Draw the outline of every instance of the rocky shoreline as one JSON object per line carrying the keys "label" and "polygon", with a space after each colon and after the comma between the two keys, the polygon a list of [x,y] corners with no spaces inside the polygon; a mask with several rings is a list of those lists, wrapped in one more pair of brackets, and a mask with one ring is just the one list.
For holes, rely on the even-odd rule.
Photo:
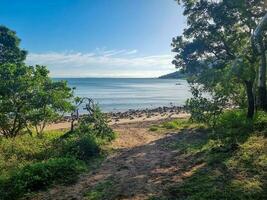
{"label": "rocky shoreline", "polygon": [[113,120],[118,121],[122,119],[128,119],[132,120],[136,118],[150,118],[156,116],[170,116],[186,112],[185,108],[182,106],[172,106],[168,107],[166,106],[162,106],[164,107],[159,107],[152,109],[145,109],[135,110],[131,109],[127,111],[123,112],[112,112],[106,113],[108,117],[108,118]]}
{"label": "rocky shoreline", "polygon": [[[186,110],[184,106],[162,106],[164,107],[159,107],[151,109],[138,109],[140,110],[130,109],[129,110],[122,112],[109,112],[105,113],[109,120],[117,122],[115,121],[118,121],[124,119],[132,120],[138,118],[149,118],[158,116],[167,117],[172,117],[173,115],[177,115],[182,113],[186,113]],[[61,122],[70,122],[71,120],[71,116],[64,116],[62,120],[59,121]],[[84,115],[82,114],[79,116],[81,117]]]}

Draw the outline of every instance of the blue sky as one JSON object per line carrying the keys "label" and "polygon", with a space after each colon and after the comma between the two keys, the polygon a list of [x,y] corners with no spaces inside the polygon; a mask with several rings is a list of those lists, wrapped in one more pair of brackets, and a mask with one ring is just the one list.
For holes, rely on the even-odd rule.
{"label": "blue sky", "polygon": [[173,56],[170,45],[172,37],[180,34],[185,26],[185,20],[182,14],[182,8],[173,0],[37,0],[0,0],[0,24],[5,25],[16,31],[18,35],[22,40],[21,46],[30,52],[27,58],[27,64],[42,64],[47,65],[53,77],[153,77],[174,71],[174,66],[170,63]]}

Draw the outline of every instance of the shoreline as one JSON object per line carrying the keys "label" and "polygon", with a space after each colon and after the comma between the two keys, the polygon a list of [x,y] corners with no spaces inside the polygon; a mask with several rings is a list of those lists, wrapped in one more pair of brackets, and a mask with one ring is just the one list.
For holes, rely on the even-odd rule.
{"label": "shoreline", "polygon": [[[184,107],[185,106],[172,106],[168,107],[166,106],[162,106],[164,107],[159,107],[152,109],[142,109],[138,110],[130,109],[126,111],[122,112],[111,112],[105,113],[108,118],[109,124],[110,126],[114,125],[128,123],[133,123],[149,121],[155,121],[167,119],[169,120],[178,118],[182,118],[189,117],[189,115],[186,111]],[[44,129],[47,131],[56,130],[69,129],[71,124],[71,116],[67,116],[58,122],[50,124]]]}

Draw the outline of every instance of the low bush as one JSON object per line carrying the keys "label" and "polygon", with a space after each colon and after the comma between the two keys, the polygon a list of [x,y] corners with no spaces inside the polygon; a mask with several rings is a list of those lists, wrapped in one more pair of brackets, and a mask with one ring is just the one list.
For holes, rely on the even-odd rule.
{"label": "low bush", "polygon": [[160,129],[156,126],[152,126],[149,128],[149,132],[150,131],[154,132],[159,130]]}
{"label": "low bush", "polygon": [[248,136],[249,138],[249,134],[253,132],[254,128],[254,121],[249,119],[247,119],[245,110],[232,110],[230,111],[225,111],[218,119],[216,127],[214,127],[214,132],[216,137],[218,137],[225,142],[229,144],[230,143],[238,143],[242,142],[247,139]]}
{"label": "low bush", "polygon": [[96,157],[99,156],[101,149],[101,145],[111,141],[116,135],[108,125],[106,116],[96,107],[92,114],[82,117],[78,124],[77,128],[72,132],[64,133],[64,131],[53,131],[46,132],[39,136],[34,133],[31,135],[21,134],[14,138],[6,138],[0,137],[0,199],[16,199],[28,193],[34,192],[48,187],[52,184],[65,184],[70,183],[76,180],[79,173],[89,168],[89,161],[95,160]]}
{"label": "low bush", "polygon": [[10,176],[10,180],[2,181],[2,188],[5,190],[0,192],[3,199],[15,199],[23,194],[44,189],[54,183],[67,184],[74,182],[77,178],[79,173],[85,170],[86,168],[84,163],[73,158],[56,158],[48,160],[27,165]]}
{"label": "low bush", "polygon": [[101,112],[100,108],[96,105],[94,105],[92,113],[84,116],[79,120],[77,129],[74,131],[78,134],[87,134],[93,136],[99,140],[102,140],[102,142],[106,141],[109,142],[116,138],[116,135],[114,131],[109,127],[108,122],[107,116],[103,113]]}
{"label": "low bush", "polygon": [[261,131],[265,131],[266,134],[267,128],[267,116],[266,112],[259,111],[258,113],[257,111],[257,113],[254,120],[254,126],[255,130]]}
{"label": "low bush", "polygon": [[170,129],[177,129],[179,127],[176,121],[173,121],[169,122],[165,122],[162,126],[163,128]]}
{"label": "low bush", "polygon": [[62,154],[64,155],[68,155],[73,156],[78,159],[81,160],[86,161],[100,153],[100,148],[96,141],[96,140],[94,137],[87,134],[88,135],[83,135],[83,136],[70,139],[69,140],[65,146],[63,146],[63,150]]}
{"label": "low bush", "polygon": [[88,163],[95,160],[100,153],[101,145],[104,143],[102,138],[97,138],[94,133],[88,131],[92,131],[92,129],[88,129],[85,133],[80,129],[63,138],[64,132],[51,132],[43,134],[43,137],[25,135],[21,135],[12,139],[0,138],[0,200],[13,199],[17,199],[29,193],[44,189],[53,184],[66,184],[75,181],[78,175],[89,167]]}
{"label": "low bush", "polygon": [[162,128],[169,129],[180,129],[192,127],[193,128],[199,127],[199,128],[203,127],[203,124],[197,123],[195,123],[188,119],[176,119],[176,120],[165,122],[161,125]]}

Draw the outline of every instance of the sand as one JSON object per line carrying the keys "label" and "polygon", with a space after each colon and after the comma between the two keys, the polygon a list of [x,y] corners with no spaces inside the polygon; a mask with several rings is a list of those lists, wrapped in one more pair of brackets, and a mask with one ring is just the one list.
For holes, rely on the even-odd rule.
{"label": "sand", "polygon": [[[148,115],[147,114],[133,115],[128,115],[125,117],[119,117],[121,118],[115,117],[110,117],[110,120],[109,125],[113,126],[114,125],[129,123],[147,122],[164,120],[168,119],[169,120],[178,118],[182,118],[189,117],[189,114],[184,112],[177,113],[167,112],[159,113],[161,112],[155,112]],[[57,130],[70,129],[71,125],[71,122],[67,121],[63,121],[65,122],[60,122],[51,124],[46,127],[45,130],[49,131],[53,130]]]}

